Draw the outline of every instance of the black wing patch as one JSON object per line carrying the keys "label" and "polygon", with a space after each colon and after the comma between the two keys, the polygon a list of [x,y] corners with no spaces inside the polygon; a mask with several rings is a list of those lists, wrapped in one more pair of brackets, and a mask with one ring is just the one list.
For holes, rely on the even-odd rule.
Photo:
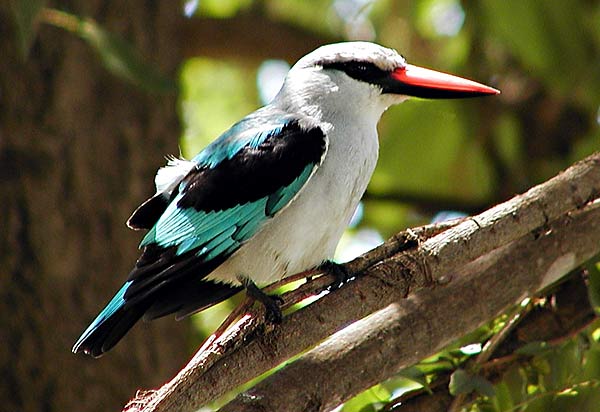
{"label": "black wing patch", "polygon": [[308,164],[319,164],[326,148],[326,139],[322,130],[317,127],[305,130],[296,122],[289,122],[277,133],[269,136],[256,147],[247,146],[232,158],[224,160],[214,167],[205,167],[193,170],[184,180],[186,184],[183,197],[179,200],[178,207],[183,208],[193,207],[194,209],[206,211],[223,210],[260,199],[273,193],[278,189],[288,185],[301,174]]}

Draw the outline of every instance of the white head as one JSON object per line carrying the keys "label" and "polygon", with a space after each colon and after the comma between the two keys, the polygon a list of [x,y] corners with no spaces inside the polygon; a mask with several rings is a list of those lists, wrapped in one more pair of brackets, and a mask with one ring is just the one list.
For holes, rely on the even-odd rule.
{"label": "white head", "polygon": [[357,41],[331,44],[322,46],[303,57],[294,65],[293,69],[303,69],[318,66],[326,66],[354,62],[363,62],[373,64],[380,69],[386,71],[392,71],[406,65],[405,59],[394,50],[373,43]]}
{"label": "white head", "polygon": [[292,68],[286,78],[282,89],[273,103],[288,109],[302,111],[311,116],[326,117],[340,115],[339,111],[360,113],[368,112],[378,119],[384,110],[392,104],[400,103],[410,97],[433,98],[456,98],[473,97],[500,93],[495,89],[469,80],[407,64],[405,59],[394,50],[370,42],[347,42],[327,45],[321,47],[301,58]]}

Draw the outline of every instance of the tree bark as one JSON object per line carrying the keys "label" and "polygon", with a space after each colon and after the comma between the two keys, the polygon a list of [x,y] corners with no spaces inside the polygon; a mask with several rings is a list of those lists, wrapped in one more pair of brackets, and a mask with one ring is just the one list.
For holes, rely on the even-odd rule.
{"label": "tree bark", "polygon": [[[333,381],[337,388],[326,393],[320,392],[316,385],[306,382],[306,370],[289,375],[283,372],[266,381],[267,385],[279,376],[295,376],[305,383],[289,380],[286,394],[278,393],[282,401],[276,401],[260,385],[256,392],[244,393],[229,410],[234,410],[242,404],[250,410],[276,409],[287,401],[298,410],[327,410],[397,370],[431,354],[443,346],[495,316],[502,310],[555,281],[578,265],[600,251],[600,221],[598,197],[600,190],[600,154],[594,154],[549,181],[435,236],[402,243],[407,235],[397,236],[369,254],[346,265],[352,273],[362,272],[363,276],[285,318],[283,323],[268,333],[254,333],[251,337],[242,335],[247,341],[239,348],[225,353],[216,360],[197,355],[184,370],[158,391],[129,406],[128,411],[145,411],[192,410],[261,374],[302,351],[313,347],[337,331],[356,321],[365,330],[340,332],[344,339],[327,341],[333,361],[339,360],[336,353],[348,354],[341,347],[358,348],[346,358],[345,368],[368,368],[376,358],[393,366],[389,368],[379,363],[373,375],[356,373],[331,378],[331,369],[325,367],[322,374],[311,375],[311,382]],[[411,342],[410,348],[389,352],[388,338],[397,344]],[[379,322],[360,319],[384,308],[390,312],[378,317]],[[366,378],[349,384],[349,376]],[[317,364],[313,362],[307,370],[317,371]],[[293,363],[288,369],[298,372]],[[321,350],[318,346],[309,356]],[[387,356],[377,358],[384,351]]]}
{"label": "tree bark", "polygon": [[405,299],[399,300],[366,318],[360,320],[337,333],[297,360],[237,397],[219,411],[224,412],[257,412],[271,410],[283,412],[304,411],[329,411],[350,398],[428,356],[432,355],[525,298],[548,286],[598,253],[600,249],[600,203],[594,203],[548,225],[546,234],[538,238],[531,234],[479,258],[455,274],[451,282],[441,287],[420,290]]}
{"label": "tree bark", "polygon": [[[124,224],[131,211],[152,192],[153,175],[167,153],[177,154],[178,128],[175,96],[150,96],[108,73],[100,64],[92,49],[72,34],[53,27],[41,26],[28,58],[24,61],[18,53],[11,2],[0,4],[0,195],[0,342],[0,367],[3,383],[0,387],[0,405],[6,411],[114,411],[125,402],[139,385],[154,386],[174,373],[186,355],[186,325],[169,320],[150,325],[138,325],[113,352],[100,360],[73,355],[70,350],[75,340],[125,279],[137,256],[136,245],[141,235],[129,231]],[[85,17],[92,17],[106,29],[124,37],[151,62],[173,76],[181,57],[177,30],[178,8],[167,2],[73,1],[49,5]]]}

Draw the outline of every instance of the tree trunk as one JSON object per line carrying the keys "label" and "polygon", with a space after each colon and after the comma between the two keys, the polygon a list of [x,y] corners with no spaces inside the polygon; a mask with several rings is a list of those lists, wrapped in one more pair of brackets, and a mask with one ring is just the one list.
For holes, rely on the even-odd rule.
{"label": "tree trunk", "polygon": [[[171,377],[187,356],[185,341],[187,325],[169,320],[137,325],[115,350],[99,360],[72,354],[69,348],[125,279],[137,256],[136,248],[140,235],[128,230],[124,223],[132,210],[152,192],[153,175],[167,153],[177,154],[178,129],[175,96],[151,96],[115,77],[102,68],[92,49],[71,33],[43,25],[25,62],[17,53],[11,1],[0,4],[0,310],[0,371],[3,383],[0,387],[0,404],[5,411],[98,411],[119,410],[138,387],[153,387]],[[72,0],[53,6],[83,17],[92,17],[106,29],[125,37],[146,59],[173,76],[181,57],[176,23],[179,9],[169,2]]]}

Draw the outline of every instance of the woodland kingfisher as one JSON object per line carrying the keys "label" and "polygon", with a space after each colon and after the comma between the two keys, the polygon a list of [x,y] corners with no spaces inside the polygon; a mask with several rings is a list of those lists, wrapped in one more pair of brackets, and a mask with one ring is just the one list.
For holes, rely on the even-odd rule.
{"label": "woodland kingfisher", "polygon": [[[140,244],[141,254],[122,287],[75,343],[73,350],[98,357],[113,347],[141,317],[148,320],[171,314],[178,319],[213,306],[245,288],[260,297],[260,287],[290,275],[328,263],[367,186],[378,159],[377,123],[386,109],[411,97],[430,99],[463,98],[499,94],[498,90],[470,80],[408,64],[397,51],[367,42],[345,42],[322,46],[299,60],[289,71],[279,92],[270,103],[243,118],[190,160],[172,158],[155,176],[156,194],[140,206],[127,221],[130,228],[148,230]],[[276,311],[278,306],[263,294],[265,305]]]}

